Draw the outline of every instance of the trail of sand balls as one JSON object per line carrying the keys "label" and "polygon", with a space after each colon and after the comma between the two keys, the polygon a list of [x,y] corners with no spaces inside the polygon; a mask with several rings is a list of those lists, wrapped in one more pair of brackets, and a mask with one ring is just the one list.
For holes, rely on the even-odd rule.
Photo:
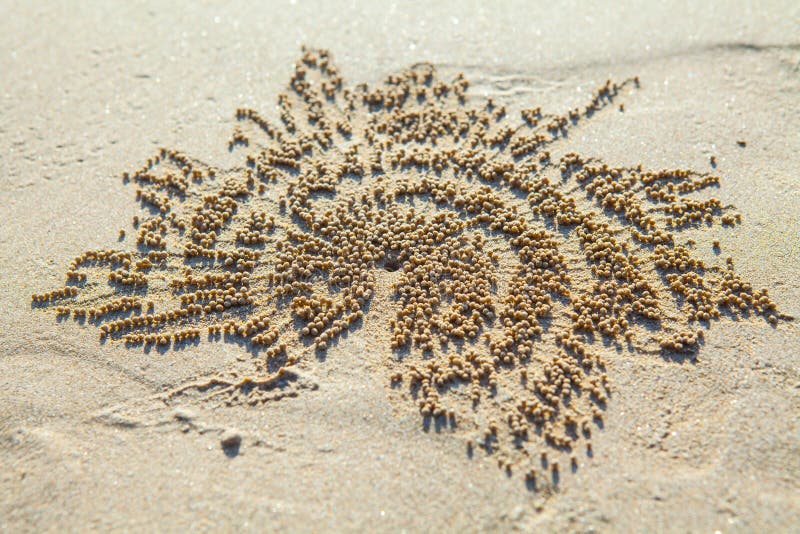
{"label": "trail of sand balls", "polygon": [[[558,471],[558,459],[548,462],[545,445],[570,456],[574,466],[581,446],[591,452],[591,428],[600,423],[611,391],[605,372],[604,344],[642,353],[697,353],[706,328],[718,320],[756,315],[775,325],[782,318],[765,290],[757,290],[734,273],[732,259],[725,266],[707,265],[675,238],[681,230],[739,224],[739,216],[706,193],[719,185],[719,177],[682,169],[653,172],[637,168],[616,168],[565,150],[567,132],[613,104],[623,90],[639,87],[638,79],[601,85],[586,105],[562,115],[546,115],[538,108],[524,109],[517,123],[489,99],[476,107],[467,97],[468,83],[461,74],[450,83],[440,80],[432,66],[421,64],[388,78],[379,86],[346,88],[327,51],[306,50],[296,65],[287,92],[278,97],[278,124],[250,109],[240,109],[229,148],[246,152],[243,167],[223,171],[165,148],[122,180],[134,183],[143,212],[134,218],[135,249],[87,251],[71,262],[65,287],[32,297],[33,303],[99,327],[101,340],[163,348],[223,337],[246,344],[263,374],[295,365],[306,354],[325,351],[345,332],[363,326],[379,280],[391,279],[393,317],[384,322],[392,340],[385,356],[393,384],[415,401],[423,417],[482,430],[469,444],[495,453],[504,468],[520,465],[530,481],[545,469]],[[244,377],[241,381],[209,381],[257,403],[260,385],[275,382]]]}

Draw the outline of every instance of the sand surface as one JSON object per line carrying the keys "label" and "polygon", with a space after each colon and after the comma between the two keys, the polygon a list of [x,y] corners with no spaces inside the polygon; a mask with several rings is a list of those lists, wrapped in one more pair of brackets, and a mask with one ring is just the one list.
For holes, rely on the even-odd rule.
{"label": "sand surface", "polygon": [[[3,3],[0,9],[0,71],[3,75],[0,133],[0,273],[0,530],[130,530],[409,531],[797,531],[800,520],[800,342],[797,319],[800,312],[800,9],[794,2],[606,5],[506,4],[489,7],[463,2],[365,5],[297,0],[256,8],[236,4],[88,3],[69,5]],[[275,378],[276,365],[258,368],[275,381],[235,398],[212,387],[191,387],[164,401],[171,391],[245,369],[255,358],[244,342],[207,340],[159,350],[98,339],[98,329],[31,304],[31,296],[62,287],[71,261],[88,249],[136,250],[132,217],[143,212],[133,184],[123,184],[121,173],[138,169],[162,147],[178,150],[194,161],[236,175],[251,147],[228,148],[239,108],[255,109],[278,124],[277,95],[286,90],[303,45],[329,49],[346,86],[375,85],[413,65],[428,61],[447,82],[461,72],[470,83],[466,104],[478,107],[489,97],[519,123],[519,110],[540,106],[545,114],[563,114],[586,103],[604,82],[640,79],[638,89],[626,84],[616,101],[573,128],[553,153],[574,152],[619,168],[688,169],[721,177],[712,194],[742,217],[739,225],[690,228],[676,239],[709,265],[733,257],[737,275],[759,289],[766,288],[782,318],[774,326],[755,314],[713,320],[699,349],[688,356],[600,345],[612,391],[600,428],[593,426],[591,456],[580,441],[573,470],[569,454],[543,447],[562,463],[559,477],[542,468],[536,488],[525,482],[523,462],[513,457],[510,474],[497,464],[507,451],[468,451],[467,443],[482,431],[481,421],[449,425],[426,424],[407,387],[391,384],[401,364],[389,346],[393,273],[381,268],[369,312],[320,356],[299,341],[289,341],[288,353],[299,358],[290,373]],[[509,282],[500,257],[499,288]]]}

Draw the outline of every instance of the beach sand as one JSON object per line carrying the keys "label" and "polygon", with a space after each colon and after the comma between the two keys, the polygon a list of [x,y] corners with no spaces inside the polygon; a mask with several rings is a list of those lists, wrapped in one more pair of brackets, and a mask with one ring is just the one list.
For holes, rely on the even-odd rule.
{"label": "beach sand", "polygon": [[[0,530],[57,530],[458,531],[796,531],[800,522],[800,340],[796,318],[800,313],[800,8],[792,2],[728,2],[690,7],[684,3],[544,4],[422,3],[377,5],[296,0],[265,6],[161,3],[3,4],[0,8],[0,70],[3,74],[0,151],[0,273]],[[721,177],[712,194],[741,215],[741,224],[681,232],[698,259],[711,263],[733,257],[737,274],[758,289],[766,288],[782,318],[774,326],[759,317],[724,317],[707,328],[702,346],[689,357],[602,347],[612,393],[586,455],[583,441],[573,469],[563,454],[557,481],[547,467],[537,488],[525,483],[524,468],[499,469],[498,456],[464,446],[481,425],[426,425],[404,387],[392,387],[396,356],[389,346],[391,272],[377,281],[374,309],[320,357],[289,343],[302,360],[260,392],[258,401],[209,402],[202,387],[163,402],[171,391],[239,368],[254,357],[242,343],[206,340],[160,351],[98,338],[98,330],[31,304],[31,296],[61,287],[71,261],[88,249],[136,249],[131,217],[142,212],[132,184],[123,184],[121,173],[138,169],[163,146],[222,170],[242,166],[243,149],[228,150],[238,108],[255,109],[277,121],[276,99],[286,88],[303,46],[328,48],[346,85],[378,85],[389,75],[426,61],[448,82],[461,72],[470,82],[468,104],[491,98],[518,121],[520,109],[541,106],[543,113],[562,114],[583,105],[606,80],[640,79],[640,87],[625,86],[618,100],[572,130],[561,148],[623,168],[692,169]]]}

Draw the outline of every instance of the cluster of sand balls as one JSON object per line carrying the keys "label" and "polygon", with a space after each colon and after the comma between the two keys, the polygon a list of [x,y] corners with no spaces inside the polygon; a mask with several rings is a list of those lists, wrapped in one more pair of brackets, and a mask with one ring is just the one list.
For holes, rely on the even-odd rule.
{"label": "cluster of sand balls", "polygon": [[243,245],[261,245],[265,244],[269,237],[270,232],[274,229],[275,221],[274,215],[268,217],[264,211],[259,213],[252,213],[245,229],[236,233],[236,240]]}
{"label": "cluster of sand balls", "polygon": [[[347,88],[326,51],[304,50],[285,93],[278,96],[277,123],[254,110],[239,108],[230,150],[245,150],[244,167],[222,171],[165,148],[123,179],[134,182],[141,211],[134,216],[135,251],[87,251],[68,266],[66,287],[32,297],[36,306],[58,305],[55,313],[91,318],[105,340],[158,346],[220,338],[243,341],[264,361],[293,366],[306,352],[330,350],[345,332],[378,322],[387,332],[386,362],[392,384],[415,402],[423,418],[442,418],[457,426],[478,426],[478,444],[489,453],[498,452],[506,470],[527,460],[526,478],[536,480],[542,445],[569,452],[574,466],[581,442],[590,453],[592,425],[601,421],[612,392],[606,372],[606,346],[696,353],[703,337],[695,322],[706,326],[728,315],[759,314],[775,325],[781,317],[765,291],[756,291],[727,267],[708,266],[677,240],[681,229],[739,222],[716,198],[695,197],[718,185],[720,178],[687,170],[647,171],[638,167],[615,167],[565,150],[567,132],[611,104],[634,79],[602,83],[586,105],[556,116],[529,107],[516,122],[504,107],[489,100],[473,106],[467,94],[469,82],[460,74],[451,82],[440,80],[432,66],[423,63],[391,76],[380,86]],[[391,317],[368,318],[380,284],[390,284]],[[558,471],[557,457],[548,467]]]}
{"label": "cluster of sand balls", "polygon": [[43,293],[32,295],[32,302],[38,304],[43,304],[60,299],[77,296],[79,292],[77,287],[69,286],[66,286]]}

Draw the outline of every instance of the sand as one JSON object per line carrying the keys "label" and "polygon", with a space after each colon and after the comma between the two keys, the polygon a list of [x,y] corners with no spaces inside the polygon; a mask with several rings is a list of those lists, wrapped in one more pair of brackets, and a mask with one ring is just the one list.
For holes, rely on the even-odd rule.
{"label": "sand", "polygon": [[[767,288],[781,314],[798,316],[798,113],[798,10],[789,4],[749,11],[747,6],[599,9],[581,5],[526,10],[512,5],[482,10],[476,6],[314,6],[297,1],[255,13],[238,6],[32,6],[4,8],[2,68],[6,75],[2,126],[3,274],[0,440],[0,525],[13,531],[38,528],[176,530],[188,527],[263,530],[547,530],[792,531],[799,519],[797,321],[781,321],[775,328],[755,317],[714,322],[693,358],[672,358],[636,349],[605,357],[613,395],[592,438],[592,456],[581,455],[574,473],[563,459],[560,480],[533,490],[516,467],[510,477],[497,466],[497,455],[467,453],[470,426],[425,428],[418,408],[390,385],[392,351],[381,336],[393,311],[386,301],[320,357],[309,357],[261,390],[258,404],[211,402],[197,389],[166,405],[163,395],[236,369],[252,358],[246,347],[234,342],[205,342],[159,351],[99,341],[96,329],[30,306],[30,296],[61,286],[69,263],[86,249],[133,247],[132,215],[141,212],[132,185],[122,185],[121,172],[137,169],[163,145],[225,170],[241,163],[242,152],[227,150],[237,108],[253,108],[275,117],[274,100],[285,88],[303,44],[329,48],[347,85],[375,84],[417,62],[430,62],[447,81],[463,71],[473,103],[488,97],[512,110],[540,106],[547,113],[563,113],[584,103],[604,81],[640,77],[641,88],[624,93],[624,110],[606,109],[570,132],[568,148],[618,167],[688,168],[722,177],[715,195],[741,215],[742,223],[714,233],[724,257],[733,256],[737,273],[758,288]],[[681,237],[698,241],[697,256],[714,262],[709,233],[701,229]]]}

